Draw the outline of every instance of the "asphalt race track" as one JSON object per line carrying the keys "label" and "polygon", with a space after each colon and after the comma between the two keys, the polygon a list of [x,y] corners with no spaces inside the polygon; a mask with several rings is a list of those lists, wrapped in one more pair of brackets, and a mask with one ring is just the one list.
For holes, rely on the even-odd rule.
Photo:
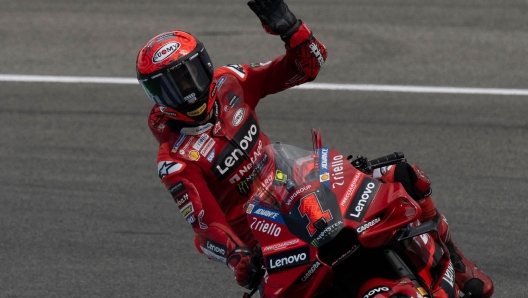
{"label": "asphalt race track", "polygon": [[[192,240],[194,234],[157,178],[155,161],[157,146],[146,124],[151,104],[138,85],[124,84],[16,82],[0,81],[0,297],[242,297],[243,289],[237,286],[229,269],[196,253]],[[264,131],[273,139],[311,149],[310,127],[322,128],[324,144],[346,153],[361,154],[372,158],[402,150],[411,163],[419,164],[433,182],[433,193],[438,208],[448,217],[454,238],[463,252],[493,278],[497,297],[528,297],[528,194],[528,96],[319,90],[294,89],[266,98],[257,109]],[[318,38],[328,47],[329,57],[316,82],[322,83],[520,89],[528,89],[528,4],[521,0],[428,1],[408,0],[288,0],[291,10],[311,27]],[[208,0],[140,1],[2,0],[0,11],[0,74],[112,77],[135,78],[135,58],[141,46],[158,33],[174,29],[191,31],[204,43],[216,67],[231,63],[265,62],[284,52],[281,39],[264,33],[258,20],[242,0]]]}

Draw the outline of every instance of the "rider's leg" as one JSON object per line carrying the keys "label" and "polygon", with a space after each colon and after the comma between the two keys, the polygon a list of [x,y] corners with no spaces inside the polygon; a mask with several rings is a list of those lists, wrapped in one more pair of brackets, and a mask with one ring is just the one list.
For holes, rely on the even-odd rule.
{"label": "rider's leg", "polygon": [[481,297],[486,298],[491,297],[494,291],[494,287],[491,279],[472,262],[464,256],[454,243],[452,240],[447,221],[443,215],[437,212],[438,222],[438,230],[441,241],[444,242],[449,251],[451,260],[455,271],[455,281],[459,288],[467,295],[471,297]]}
{"label": "rider's leg", "polygon": [[494,291],[493,283],[490,278],[473,263],[464,256],[453,242],[450,234],[448,225],[444,216],[437,211],[434,203],[430,195],[431,194],[430,181],[422,170],[415,165],[411,166],[406,163],[401,163],[385,169],[382,173],[381,180],[388,182],[400,182],[412,198],[421,206],[422,212],[420,219],[421,222],[433,219],[438,219],[438,230],[441,241],[445,243],[449,251],[452,263],[455,269],[455,280],[457,285],[467,296],[478,298],[480,297],[485,298],[491,297]]}

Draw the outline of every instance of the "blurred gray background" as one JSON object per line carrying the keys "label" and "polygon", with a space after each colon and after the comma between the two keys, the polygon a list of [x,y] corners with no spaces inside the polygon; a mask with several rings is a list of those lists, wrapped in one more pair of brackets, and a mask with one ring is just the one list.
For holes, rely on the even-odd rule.
{"label": "blurred gray background", "polygon": [[[0,297],[240,297],[243,293],[227,267],[208,260],[193,249],[193,233],[156,175],[157,144],[146,124],[151,105],[139,85],[0,82]],[[494,279],[497,297],[528,297],[527,282],[528,142],[528,96],[513,96],[314,90],[293,89],[263,99],[257,109],[263,129],[273,139],[310,149],[310,127],[322,128],[324,144],[347,154],[361,154],[372,158],[402,150],[410,162],[420,165],[432,180],[435,203],[449,220],[455,241],[463,252]],[[310,27],[328,49],[329,57],[316,82],[332,83],[528,89],[528,2],[519,0],[446,1],[330,0],[287,0],[291,10]],[[135,59],[140,48],[156,34],[175,29],[190,31],[204,43],[216,67],[231,63],[265,62],[285,52],[281,39],[264,33],[259,21],[242,0],[178,0],[142,1],[0,0],[0,74],[114,77],[135,78]]]}

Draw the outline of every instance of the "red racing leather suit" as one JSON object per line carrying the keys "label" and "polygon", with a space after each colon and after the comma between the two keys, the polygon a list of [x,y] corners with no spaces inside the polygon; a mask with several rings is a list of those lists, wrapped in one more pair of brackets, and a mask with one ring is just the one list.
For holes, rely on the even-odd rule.
{"label": "red racing leather suit", "polygon": [[159,177],[175,201],[181,213],[190,224],[195,232],[195,243],[199,252],[216,261],[226,263],[226,256],[237,246],[255,247],[256,241],[250,230],[246,217],[244,205],[250,197],[250,177],[253,170],[266,156],[263,148],[271,142],[261,130],[255,111],[258,102],[266,96],[312,80],[316,77],[327,56],[326,48],[312,34],[309,28],[303,23],[286,45],[286,53],[267,63],[259,63],[248,65],[227,65],[216,70],[210,89],[209,96],[215,97],[214,116],[212,122],[196,127],[179,127],[170,121],[157,104],[152,108],[149,120],[149,127],[160,144],[157,160]]}

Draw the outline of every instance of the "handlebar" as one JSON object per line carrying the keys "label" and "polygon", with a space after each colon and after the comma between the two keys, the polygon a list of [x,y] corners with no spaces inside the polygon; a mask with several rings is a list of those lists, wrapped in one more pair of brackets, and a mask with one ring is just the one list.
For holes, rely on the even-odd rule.
{"label": "handlebar", "polygon": [[368,161],[370,168],[371,169],[382,168],[380,167],[396,164],[402,162],[406,161],[405,160],[404,154],[401,152],[393,152],[395,153],[391,154],[376,159],[370,160]]}
{"label": "handlebar", "polygon": [[360,155],[355,158],[351,156],[347,158],[352,165],[357,169],[365,173],[372,173],[373,170],[379,168],[390,165],[396,164],[401,162],[405,162],[406,160],[402,152],[395,152],[393,153],[376,159],[370,160]]}

